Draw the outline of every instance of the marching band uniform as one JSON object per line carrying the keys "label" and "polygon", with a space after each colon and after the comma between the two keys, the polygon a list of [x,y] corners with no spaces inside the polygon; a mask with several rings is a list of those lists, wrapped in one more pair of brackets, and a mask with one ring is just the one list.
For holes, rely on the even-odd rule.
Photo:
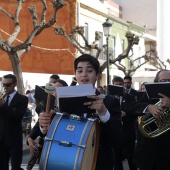
{"label": "marching band uniform", "polygon": [[[140,170],[169,170],[170,168],[170,163],[169,165],[170,159],[169,155],[170,151],[170,147],[169,143],[170,139],[170,132],[168,132],[156,138],[148,139],[150,138],[145,137],[141,134],[139,130],[138,131],[140,137],[137,143],[134,156],[134,160],[137,166]],[[148,104],[152,104],[157,103],[158,100],[153,99],[155,100],[147,99],[149,98],[145,95],[141,98],[140,102],[143,102],[141,103],[137,103],[136,105],[132,103],[129,107],[137,114],[135,115],[144,115],[143,112],[146,108],[147,108]]]}
{"label": "marching band uniform", "polygon": [[[109,170],[113,170],[113,156],[112,147],[122,147],[122,131],[121,116],[120,118],[121,113],[119,101],[116,97],[110,96],[106,96],[103,101],[105,105],[108,110],[109,120],[108,118],[107,122],[102,122],[102,120],[100,120],[100,139],[98,152],[98,156],[96,166],[96,170],[101,170],[105,169]],[[41,131],[41,136],[45,135],[42,132]],[[99,94],[97,91],[95,92],[98,94]]]}
{"label": "marching band uniform", "polygon": [[10,106],[4,105],[0,108],[0,152],[1,150],[0,157],[0,170],[8,170],[9,166],[8,164],[9,160],[9,156],[10,156],[12,161],[11,160],[12,168],[14,170],[19,170],[22,162],[22,147],[23,143],[22,136],[22,119],[26,111],[28,102],[28,98],[25,96],[21,95],[17,92],[16,91],[12,94],[9,95],[12,96],[12,99],[9,105]]}

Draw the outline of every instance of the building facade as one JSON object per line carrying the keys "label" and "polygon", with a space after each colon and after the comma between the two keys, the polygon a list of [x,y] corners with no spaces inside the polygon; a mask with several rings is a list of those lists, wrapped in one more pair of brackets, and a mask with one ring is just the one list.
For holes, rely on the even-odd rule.
{"label": "building facade", "polygon": [[[78,17],[77,25],[84,26],[85,30],[85,35],[89,43],[92,44],[95,38],[95,31],[101,32],[100,33],[101,38],[98,45],[101,47],[106,43],[106,38],[103,33],[103,27],[102,25],[108,18],[110,23],[112,23],[111,34],[109,38],[109,54],[111,54],[112,59],[116,58],[120,54],[126,49],[128,44],[127,39],[125,36],[127,31],[130,31],[136,35],[140,37],[139,44],[133,46],[133,57],[134,59],[144,55],[146,51],[149,47],[149,42],[155,42],[155,37],[147,33],[144,27],[139,26],[131,22],[124,20],[122,17],[123,10],[121,6],[111,0],[93,0],[93,2],[89,0],[78,0],[78,14],[77,19]],[[136,86],[138,88],[140,83],[144,82],[146,76],[143,75],[143,78],[141,78],[141,74],[145,67],[140,67],[134,74],[134,78],[135,82],[138,82]],[[113,76],[115,75],[123,77],[125,76],[123,72],[117,69],[117,67],[111,64],[110,69],[110,84]],[[102,78],[101,85],[106,85],[106,68],[103,73]],[[99,60],[101,64],[106,60],[106,54],[102,53],[100,56]],[[123,59],[121,64],[127,67],[130,67],[128,62],[126,58],[124,61]],[[143,59],[136,61],[135,65],[139,65]],[[146,80],[151,82],[154,78],[151,78]]]}

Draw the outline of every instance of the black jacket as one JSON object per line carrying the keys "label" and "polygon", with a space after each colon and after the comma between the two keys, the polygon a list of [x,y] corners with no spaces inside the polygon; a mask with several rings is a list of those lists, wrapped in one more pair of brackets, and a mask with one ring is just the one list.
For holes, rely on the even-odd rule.
{"label": "black jacket", "polygon": [[[109,170],[113,170],[113,155],[112,148],[122,146],[123,139],[122,138],[122,133],[121,114],[120,105],[119,101],[116,97],[110,96],[106,96],[104,99],[104,103],[106,107],[110,113],[110,119],[105,123],[100,122],[100,144],[98,152],[98,157],[97,161],[96,170],[101,170],[105,169]],[[39,122],[37,122],[30,135],[31,138],[34,139],[38,136],[36,135],[42,136],[43,138],[44,134],[42,134],[39,128]]]}
{"label": "black jacket", "polygon": [[[154,168],[158,170],[169,170],[170,168],[170,163],[169,165],[170,159],[169,155],[170,151],[170,147],[169,143],[170,139],[170,132],[168,132],[156,138],[151,139],[145,137],[140,134],[140,140],[137,141],[137,144],[134,157],[134,160],[136,164],[140,170],[151,170]],[[142,102],[143,103],[138,103],[134,104],[134,103],[130,106],[136,113],[135,112],[136,116],[138,114],[143,115],[142,112],[147,106],[149,104],[154,104],[158,102],[158,100],[154,100],[148,99],[149,98],[145,95],[141,98],[140,102]],[[141,132],[139,131],[138,131],[139,133]]]}
{"label": "black jacket", "polygon": [[22,145],[22,120],[27,108],[28,103],[28,99],[26,96],[22,95],[17,92],[13,98],[9,106],[3,105],[0,109],[0,140],[4,139],[5,144],[11,146],[11,145],[15,145],[15,143],[21,142]]}

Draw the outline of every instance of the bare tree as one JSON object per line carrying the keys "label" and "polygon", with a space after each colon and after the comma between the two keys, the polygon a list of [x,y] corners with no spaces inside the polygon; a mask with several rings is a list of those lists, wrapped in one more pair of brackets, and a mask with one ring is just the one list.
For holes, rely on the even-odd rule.
{"label": "bare tree", "polygon": [[48,28],[53,25],[56,21],[56,19],[57,11],[61,8],[67,4],[62,0],[52,0],[51,2],[53,5],[53,13],[51,18],[47,23],[46,20],[46,15],[47,7],[46,0],[41,0],[39,1],[43,4],[43,8],[40,21],[38,24],[38,19],[36,11],[36,7],[34,6],[29,7],[28,9],[32,17],[33,30],[32,30],[30,34],[24,42],[18,45],[14,46],[13,44],[15,40],[20,32],[20,26],[19,17],[22,7],[23,2],[24,4],[24,0],[16,0],[17,5],[17,9],[15,10],[15,14],[16,15],[12,16],[6,10],[1,7],[0,6],[0,11],[2,12],[9,18],[14,22],[14,30],[10,37],[6,40],[3,40],[1,36],[0,37],[0,49],[6,52],[7,53],[12,64],[13,72],[16,77],[17,77],[18,83],[17,87],[19,92],[19,93],[23,94],[25,93],[22,74],[22,70],[20,60],[21,57],[24,53],[29,51],[31,47],[31,43],[32,43],[34,37],[38,35],[46,28]]}
{"label": "bare tree", "polygon": [[[96,50],[95,56],[98,60],[102,50],[105,55],[107,51],[106,46],[106,45],[101,46],[103,47],[99,47],[98,43],[100,38],[101,38],[98,31],[95,32],[95,39],[93,43],[91,44],[89,44],[85,36],[84,35],[84,27],[82,26],[77,26],[74,28],[72,30],[70,34],[71,35],[67,35],[64,27],[55,26],[55,33],[58,35],[64,36],[81,54],[89,53],[94,55],[93,51]],[[118,69],[123,71],[125,75],[135,71],[140,67],[146,63],[148,62],[148,60],[144,60],[146,61],[142,64],[135,67],[134,65],[134,61],[131,56],[133,55],[133,45],[137,45],[139,41],[139,37],[137,36],[136,36],[129,31],[126,34],[127,39],[128,41],[128,45],[125,51],[117,57],[115,59],[111,59],[111,56],[109,62],[110,64],[114,64],[116,65]],[[106,61],[100,66],[100,70],[99,75],[97,82],[97,85],[100,85],[100,81],[102,77],[102,73],[106,67],[107,63],[107,61]],[[126,58],[130,61],[132,70],[126,70],[126,67],[121,64],[121,61]],[[83,45],[78,42],[77,37],[78,35],[82,38],[84,42]],[[145,55],[136,59],[137,60],[145,57]],[[130,56],[129,57],[129,52],[132,51],[132,55]],[[109,56],[111,55],[110,53]]]}
{"label": "bare tree", "polygon": [[[157,69],[161,69],[166,68],[165,64],[161,61],[157,55],[156,50],[155,48],[150,48],[144,55],[139,57],[135,59],[132,57],[134,53],[133,52],[133,47],[134,45],[138,45],[140,38],[140,37],[136,35],[129,31],[127,31],[125,36],[126,36],[128,43],[127,48],[117,57],[113,59],[110,58],[114,58],[110,56],[113,54],[107,54],[111,57],[108,58],[110,59],[109,63],[114,65],[126,75],[130,75],[132,76],[135,72],[139,68],[147,63],[154,66]],[[58,35],[64,36],[81,54],[89,53],[96,57],[98,60],[101,53],[102,51],[105,55],[107,53],[106,44],[101,47],[99,47],[98,43],[100,38],[101,38],[98,31],[95,32],[95,39],[93,43],[89,44],[85,36],[84,35],[84,27],[82,26],[77,26],[71,30],[71,31],[70,35],[67,35],[64,27],[55,26],[55,33]],[[106,67],[107,63],[107,61],[106,61],[100,66],[100,70],[99,75],[97,82],[97,85],[100,85],[100,81],[102,77],[102,73]],[[129,63],[129,67],[124,66],[121,62],[126,58]],[[83,40],[84,41],[83,45],[81,44],[80,43],[77,39],[79,35]],[[142,60],[140,59],[145,59],[139,64],[135,64],[137,63],[136,61]],[[93,53],[94,49],[97,52]],[[131,51],[131,56],[130,54]]]}

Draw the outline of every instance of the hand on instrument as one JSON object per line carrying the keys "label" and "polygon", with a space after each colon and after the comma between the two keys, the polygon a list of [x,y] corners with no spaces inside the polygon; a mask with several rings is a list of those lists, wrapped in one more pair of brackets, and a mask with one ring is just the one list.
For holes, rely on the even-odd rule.
{"label": "hand on instrument", "polygon": [[40,113],[39,118],[39,125],[42,127],[49,127],[49,126],[51,122],[51,117],[53,113],[54,115],[54,110],[51,110],[49,113],[43,112]]}
{"label": "hand on instrument", "polygon": [[85,101],[84,105],[87,105],[89,108],[97,110],[99,115],[104,116],[105,115],[107,110],[103,102],[103,98],[99,96],[90,95],[86,97],[90,98],[95,100],[94,101],[86,102]]}
{"label": "hand on instrument", "polygon": [[164,97],[160,99],[162,106],[162,107],[166,107],[170,108],[170,98],[164,95],[165,94],[158,93],[159,96]]}
{"label": "hand on instrument", "polygon": [[30,150],[30,154],[33,155],[34,153],[35,147],[34,142],[35,144],[34,140],[29,137],[27,140],[27,141],[29,145]]}
{"label": "hand on instrument", "polygon": [[150,113],[156,118],[160,117],[160,116],[163,112],[163,108],[160,106],[152,105],[148,105],[147,111]]}

